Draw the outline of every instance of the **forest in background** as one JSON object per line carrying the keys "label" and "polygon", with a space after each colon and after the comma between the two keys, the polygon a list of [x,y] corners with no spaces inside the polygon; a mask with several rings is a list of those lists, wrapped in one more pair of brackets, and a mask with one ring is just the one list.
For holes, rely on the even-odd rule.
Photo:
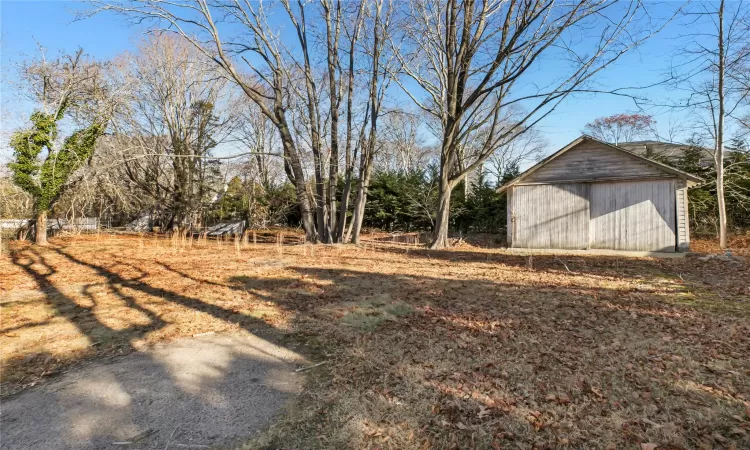
{"label": "forest in background", "polygon": [[[681,56],[693,64],[665,82],[687,93],[687,100],[658,106],[686,110],[691,121],[666,137],[655,132],[651,115],[628,114],[599,118],[582,130],[613,144],[640,139],[686,143],[677,156],[646,148],[644,155],[700,176],[707,181],[691,191],[691,219],[694,233],[742,232],[748,225],[747,98],[750,75],[747,7],[731,4],[726,20],[722,1],[715,11],[704,5],[656,21],[638,1],[629,8],[613,3],[584,1],[574,7],[535,2],[522,5],[428,0],[397,4],[386,1],[295,3],[283,0],[274,4],[243,5],[198,3],[189,11],[152,2],[96,1],[90,14],[116,13],[128,20],[151,23],[153,34],[139,43],[136,50],[105,61],[93,60],[82,51],[51,57],[43,51],[18,66],[18,87],[36,107],[27,128],[16,130],[9,142],[15,156],[0,178],[0,216],[9,218],[96,217],[106,226],[119,227],[140,218],[162,231],[196,231],[219,222],[244,219],[251,228],[300,227],[310,242],[356,242],[363,227],[395,231],[432,231],[432,248],[447,246],[447,232],[504,234],[505,198],[495,189],[550,151],[536,126],[567,97],[580,92],[623,95],[619,88],[609,92],[594,90],[600,72],[682,15],[696,15],[716,26],[715,43],[697,34]],[[543,62],[540,56],[568,58],[571,76],[531,93],[515,84]],[[603,29],[600,38],[572,45],[570,34],[601,23],[605,17],[618,25]],[[282,19],[295,33],[283,37],[271,31]],[[235,37],[223,34],[224,27],[239,27],[244,31]],[[649,107],[647,99],[628,93],[641,108]],[[462,22],[473,34],[456,29]],[[168,31],[176,23],[185,28]]]}

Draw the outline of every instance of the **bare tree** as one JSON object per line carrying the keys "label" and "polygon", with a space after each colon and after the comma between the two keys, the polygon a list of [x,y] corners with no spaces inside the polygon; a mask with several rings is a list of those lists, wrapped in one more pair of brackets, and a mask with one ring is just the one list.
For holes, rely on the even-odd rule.
{"label": "bare tree", "polygon": [[346,74],[346,81],[343,80],[343,76],[339,76],[339,82],[346,87],[346,115],[344,157],[344,184],[339,207],[339,216],[336,225],[335,237],[339,243],[344,241],[347,225],[348,207],[358,150],[361,144],[361,138],[364,134],[365,119],[362,123],[362,129],[356,142],[354,142],[356,133],[355,126],[354,96],[355,80],[355,50],[360,37],[364,18],[364,10],[368,0],[360,0],[355,15],[351,15],[352,19],[345,22],[343,28],[347,38],[347,51],[346,55],[347,63],[345,71],[338,67],[342,74]]}
{"label": "bare tree", "polygon": [[253,180],[266,190],[278,183],[279,168],[283,169],[283,162],[280,143],[278,137],[278,132],[269,119],[259,111],[257,107],[252,103],[238,107],[235,112],[238,116],[238,124],[232,133],[238,142],[242,143],[249,152],[248,159],[242,165],[241,173],[252,175]]}
{"label": "bare tree", "polygon": [[[617,2],[610,0],[559,2],[548,0],[513,1],[495,0],[416,0],[405,4],[405,18],[399,38],[392,41],[403,66],[401,87],[421,109],[435,117],[439,124],[440,156],[439,202],[432,248],[447,247],[451,191],[468,173],[477,169],[499,148],[521,135],[546,116],[570,94],[588,87],[586,82],[662,26],[652,24],[639,30],[634,26],[646,18],[641,1]],[[546,57],[569,61],[570,67],[566,74],[556,70],[547,82],[535,80],[536,90],[530,90],[525,80]],[[575,29],[590,37],[580,42],[570,37]]]}
{"label": "bare tree", "polygon": [[653,128],[656,123],[652,116],[644,114],[635,113],[633,114],[618,114],[610,116],[598,118],[584,126],[583,132],[603,141],[617,145],[622,142],[632,141],[653,132]]}
{"label": "bare tree", "polygon": [[685,28],[698,31],[686,34],[688,41],[679,53],[671,73],[673,88],[686,93],[686,97],[671,107],[689,110],[703,132],[702,134],[713,142],[716,177],[716,191],[719,219],[719,242],[722,249],[727,247],[727,222],[725,182],[726,139],[728,126],[737,125],[742,126],[742,118],[750,96],[748,69],[750,62],[750,27],[750,8],[746,2],[726,2],[721,0],[717,3],[699,2],[685,12],[689,21]]}
{"label": "bare tree", "polygon": [[717,200],[719,213],[719,239],[721,248],[726,248],[728,244],[727,239],[727,220],[724,187],[724,132],[726,108],[726,95],[725,86],[726,64],[726,50],[724,40],[724,20],[725,0],[720,0],[720,5],[717,14],[718,18],[717,47],[717,80],[718,96],[717,114],[711,114],[717,119],[715,127],[716,145],[715,150]]}
{"label": "bare tree", "polygon": [[321,4],[324,14],[327,70],[329,93],[330,137],[330,147],[328,181],[327,187],[328,201],[327,205],[328,211],[326,229],[328,233],[327,237],[329,242],[339,241],[336,224],[337,216],[337,204],[335,195],[337,186],[339,167],[339,120],[342,91],[340,54],[339,50],[343,11],[341,1],[337,0],[333,3],[328,0],[321,0]]}
{"label": "bare tree", "polygon": [[[221,2],[210,2],[206,0],[196,0],[177,3],[152,0],[119,1],[93,0],[96,10],[92,12],[109,11],[119,12],[138,22],[148,21],[162,31],[180,35],[217,65],[224,75],[238,85],[246,96],[253,101],[278,130],[285,160],[285,171],[295,187],[303,226],[307,240],[315,242],[318,238],[314,215],[310,205],[306,185],[306,176],[299,150],[288,119],[291,97],[289,56],[291,52],[273,31],[275,27],[269,25],[265,4],[236,0]],[[298,19],[292,11],[289,2],[283,2],[284,7],[298,34],[299,41],[305,46],[302,50],[303,54],[307,51],[307,40],[303,21]],[[242,34],[225,32],[223,26],[231,26],[243,30]],[[241,62],[249,73],[244,73],[237,67]],[[298,3],[302,14],[305,5]],[[296,60],[290,63],[296,65],[300,62]]]}
{"label": "bare tree", "polygon": [[380,139],[383,150],[376,157],[376,165],[379,169],[392,172],[408,173],[425,167],[435,158],[434,147],[427,145],[424,134],[420,128],[422,120],[421,114],[400,110],[390,110],[383,117],[384,124]]}
{"label": "bare tree", "polygon": [[[316,225],[319,238],[326,242],[330,242],[332,238],[330,216],[328,208],[323,151],[322,121],[320,93],[311,58],[312,49],[309,38],[306,11],[306,4],[298,0],[295,9],[289,0],[280,0],[295,31],[299,46],[300,58],[295,58],[292,52],[288,51],[292,60],[291,70],[302,70],[303,74],[304,95],[300,95],[304,100],[307,114],[305,118],[309,134],[309,144],[313,157],[315,188]],[[332,27],[329,4],[324,2],[323,7],[327,10],[326,19],[327,30]],[[336,107],[331,110],[337,120],[338,112]],[[335,62],[329,62],[329,67],[335,70]],[[293,79],[292,74],[287,74],[287,79]],[[290,83],[291,88],[296,88],[296,83]],[[337,44],[329,42],[329,47]]]}
{"label": "bare tree", "polygon": [[[199,226],[202,210],[207,198],[212,195],[207,177],[212,170],[212,162],[208,159],[212,150],[231,134],[236,115],[229,112],[232,102],[226,82],[201,53],[183,40],[171,35],[157,35],[139,42],[137,55],[125,54],[118,65],[124,69],[122,75],[130,87],[129,108],[114,121],[116,132],[131,144],[128,148],[138,144],[143,148],[132,153],[149,153],[157,156],[139,160],[130,159],[135,155],[124,152],[120,155],[130,180],[141,183],[155,181],[153,194],[159,208],[168,215],[165,225],[168,229]],[[168,172],[164,172],[165,166],[159,163],[159,158],[168,163]],[[170,178],[159,180],[161,174]],[[150,168],[145,168],[143,164],[151,164]]]}
{"label": "bare tree", "polygon": [[[292,60],[298,61],[293,65],[305,74],[300,84],[305,87],[303,92],[296,91],[305,104],[305,115],[299,115],[300,123],[306,125],[307,146],[311,149],[315,184],[316,223],[322,240],[326,242],[341,242],[349,239],[350,233],[345,233],[348,202],[356,159],[356,155],[352,154],[355,114],[353,102],[354,96],[356,65],[377,57],[379,62],[362,73],[378,73],[376,83],[380,84],[386,72],[380,70],[379,61],[385,43],[376,27],[388,28],[378,16],[372,30],[378,35],[366,34],[375,41],[371,48],[357,49],[364,23],[372,5],[379,15],[383,0],[372,2],[361,0],[348,8],[339,1],[320,0],[323,25],[319,33],[324,34],[326,64],[322,69],[314,66],[314,50],[309,42],[308,25],[305,12],[308,3],[298,1],[295,9],[288,1],[282,0],[282,4],[296,31],[301,56]],[[367,182],[361,182],[369,177],[367,167],[372,158],[367,151],[369,139],[364,139],[365,122],[369,119],[371,128],[378,121],[372,117],[372,101],[368,99],[367,110],[360,134],[353,151],[360,154],[360,179],[352,226],[356,237],[359,233],[366,195]],[[344,98],[343,87],[346,86],[345,183],[339,215],[337,220],[336,186],[339,170],[339,132],[340,112]],[[341,42],[342,29],[347,36],[349,66],[345,83],[341,63],[342,56]],[[328,82],[328,110],[324,109],[318,86]],[[385,87],[378,85],[377,93],[381,95],[373,102],[379,112]],[[329,150],[327,155],[323,148],[326,130],[329,137]],[[316,80],[316,72],[325,74],[320,81]],[[326,174],[324,160],[328,157],[328,173]],[[291,80],[294,74],[288,73]],[[328,118],[331,122],[326,128]]]}
{"label": "bare tree", "polygon": [[392,23],[393,13],[392,3],[388,0],[374,0],[372,4],[371,17],[371,26],[368,30],[369,49],[368,53],[370,66],[369,74],[370,78],[368,102],[369,110],[369,128],[366,143],[361,152],[360,159],[358,191],[354,207],[352,242],[358,245],[365,209],[374,160],[378,143],[378,123],[381,113],[384,98],[391,80],[392,66],[393,59],[384,52]]}
{"label": "bare tree", "polygon": [[[353,103],[358,58],[368,53],[355,49],[360,36],[367,0],[350,5],[339,0],[320,0],[316,2],[283,0],[273,4],[239,0],[166,2],[155,0],[90,0],[97,8],[91,12],[116,11],[139,23],[148,22],[159,31],[175,33],[183,37],[218,66],[226,77],[236,83],[277,128],[282,145],[287,175],[295,186],[304,228],[308,239],[329,242],[342,239],[346,219],[348,195],[342,195],[340,208],[336,199],[336,185],[339,174],[341,113],[346,103],[344,148],[346,188],[350,189],[354,167],[356,145],[358,127],[353,125],[358,109]],[[278,30],[280,21],[269,24],[268,18],[271,13],[291,28],[292,33],[287,33],[282,37]],[[312,198],[307,195],[307,170],[312,172],[314,186]],[[323,21],[310,20],[311,14],[319,14]],[[324,43],[322,52],[315,44]],[[312,162],[304,160],[309,153]],[[348,67],[341,63],[348,58]]]}

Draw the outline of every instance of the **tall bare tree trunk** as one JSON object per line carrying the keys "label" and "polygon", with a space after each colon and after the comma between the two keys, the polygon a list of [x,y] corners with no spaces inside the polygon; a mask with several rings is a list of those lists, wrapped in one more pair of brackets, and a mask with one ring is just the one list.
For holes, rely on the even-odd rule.
{"label": "tall bare tree trunk", "polygon": [[306,235],[306,241],[311,242],[317,242],[317,236],[315,223],[308,196],[304,176],[304,172],[291,134],[281,107],[277,105],[276,117],[278,118],[278,123],[277,127],[279,131],[286,159],[285,166],[285,170],[289,179],[294,184],[303,227]]}
{"label": "tall bare tree trunk", "polygon": [[327,192],[324,177],[324,172],[322,154],[322,147],[321,124],[319,106],[319,92],[314,77],[308,42],[305,7],[302,1],[298,0],[299,12],[299,19],[294,15],[288,2],[282,2],[296,30],[302,52],[304,73],[305,77],[306,101],[309,122],[310,144],[314,162],[315,204],[315,214],[318,236],[323,242],[330,243],[331,239],[330,223],[327,218],[328,208]]}
{"label": "tall bare tree trunk", "polygon": [[355,207],[352,239],[355,244],[359,244],[362,225],[376,147],[377,137],[377,125],[382,99],[379,95],[378,88],[380,65],[382,50],[381,39],[385,38],[381,33],[381,14],[383,6],[383,0],[375,1],[375,14],[373,26],[373,42],[371,51],[372,59],[371,77],[369,90],[370,122],[370,128],[367,143],[367,148],[361,153],[360,180]]}
{"label": "tall bare tree trunk", "polygon": [[328,183],[328,219],[327,228],[330,234],[327,242],[337,242],[339,238],[336,225],[337,211],[336,191],[338,178],[339,148],[339,109],[341,93],[341,80],[336,77],[339,67],[338,50],[341,10],[340,0],[336,0],[336,6],[335,23],[332,18],[330,5],[324,0],[322,4],[325,12],[327,45],[327,57],[329,84],[330,115],[331,119],[330,153]]}
{"label": "tall bare tree trunk", "polygon": [[719,8],[718,19],[718,88],[719,106],[715,156],[716,174],[716,185],[717,199],[719,211],[719,240],[720,246],[723,250],[728,247],[727,236],[727,218],[725,201],[724,182],[724,129],[725,107],[725,87],[724,89],[725,67],[724,30],[724,0],[721,0]]}
{"label": "tall bare tree trunk", "polygon": [[316,219],[319,239],[326,243],[330,243],[330,231],[328,227],[328,221],[326,220],[327,212],[326,203],[327,205],[325,184],[323,178],[322,161],[320,157],[320,149],[318,146],[318,150],[313,150],[315,166],[315,201]]}
{"label": "tall bare tree trunk", "polygon": [[[358,155],[360,146],[363,144],[359,138],[354,147],[353,154],[350,148],[350,141],[347,141],[346,153],[347,161],[347,166],[345,174],[345,181],[342,196],[342,201],[340,207],[340,217],[338,225],[340,236],[340,242],[344,243],[348,243],[351,239],[354,221],[347,221],[347,216],[350,195],[351,193],[354,174],[354,165]],[[369,111],[369,107],[361,128],[360,137],[364,135]],[[362,166],[360,166],[360,172],[363,173]],[[355,210],[357,203],[357,199],[355,199]],[[348,132],[349,136],[351,136],[351,132]]]}
{"label": "tall bare tree trunk", "polygon": [[345,237],[345,230],[347,223],[347,217],[349,202],[349,197],[351,192],[352,176],[351,170],[347,170],[339,208],[339,218],[337,224],[336,233],[338,238],[338,242],[344,243],[348,241],[348,237]]}
{"label": "tall bare tree trunk", "polygon": [[345,235],[343,239],[343,242],[347,243],[351,241],[352,232],[354,221],[352,220],[351,222],[350,220],[346,230]]}
{"label": "tall bare tree trunk", "polygon": [[[451,178],[451,172],[457,171],[457,151],[453,148],[457,146],[456,141],[456,137],[458,133],[458,122],[453,120],[448,120],[445,126],[441,152],[441,161],[439,174],[438,207],[433,235],[433,239],[430,245],[430,249],[441,249],[449,246],[448,236],[450,211],[450,204],[453,187],[460,181],[460,178],[453,180]],[[448,111],[454,111],[457,106],[457,102],[448,100]]]}
{"label": "tall bare tree trunk", "polygon": [[[331,137],[331,148],[329,168],[328,189],[328,223],[326,227],[329,231],[328,243],[338,242],[339,237],[336,231],[337,209],[337,199],[336,195],[338,178],[338,161],[339,155],[338,148],[337,133],[333,133]],[[332,112],[332,126],[338,126],[338,111],[334,120]]]}
{"label": "tall bare tree trunk", "polygon": [[44,246],[48,244],[47,235],[47,224],[48,210],[41,210],[37,212],[35,227],[35,244]]}
{"label": "tall bare tree trunk", "polygon": [[438,195],[438,206],[433,237],[433,240],[430,246],[431,249],[441,249],[449,246],[448,235],[450,211],[450,205],[452,190],[452,186],[448,179],[447,174],[441,174]]}
{"label": "tall bare tree trunk", "polygon": [[349,42],[348,64],[346,94],[347,103],[346,116],[345,159],[345,177],[344,186],[339,206],[339,216],[335,230],[335,237],[337,242],[347,242],[351,234],[351,226],[347,232],[347,217],[354,166],[356,159],[356,151],[352,157],[353,105],[353,99],[355,60],[355,48],[362,25],[362,19],[366,2],[365,0],[361,0],[356,20],[355,28],[350,37]]}
{"label": "tall bare tree trunk", "polygon": [[355,201],[353,222],[352,227],[352,241],[355,245],[359,245],[360,241],[360,236],[364,215],[372,169],[372,160],[363,155],[364,162],[363,160],[364,167],[360,177],[356,200]]}

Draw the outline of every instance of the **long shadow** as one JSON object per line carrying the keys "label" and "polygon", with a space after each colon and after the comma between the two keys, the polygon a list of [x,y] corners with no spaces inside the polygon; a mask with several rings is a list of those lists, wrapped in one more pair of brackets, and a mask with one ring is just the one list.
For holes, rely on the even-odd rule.
{"label": "long shadow", "polygon": [[[340,269],[288,267],[307,279],[327,281],[322,295],[308,301],[317,307],[306,315],[325,331],[337,322],[345,341],[340,347],[354,363],[345,364],[347,385],[357,392],[385,392],[386,399],[378,405],[381,416],[401,414],[399,407],[386,400],[390,392],[405,403],[424,401],[423,408],[437,410],[435,420],[418,424],[436,434],[457,436],[457,448],[473,446],[472,428],[499,422],[510,435],[535,435],[552,448],[563,431],[541,426],[562,416],[578,420],[571,410],[584,417],[577,424],[589,440],[596,437],[585,428],[618,430],[624,416],[636,424],[622,431],[625,441],[668,439],[658,423],[667,423],[688,448],[712,430],[731,434],[730,414],[743,414],[742,393],[750,392],[747,379],[738,374],[750,369],[745,356],[750,355],[750,326],[737,317],[713,316],[710,312],[664,302],[660,297],[640,294],[632,297],[614,288],[560,287],[542,290],[535,286],[489,280],[461,280],[419,276],[405,276]],[[353,313],[352,303],[370,307],[369,300],[386,294],[390,297],[383,302],[406,303],[414,312],[399,318],[385,320],[373,329],[354,330],[346,324],[346,316]],[[262,282],[250,277],[233,277],[233,281],[250,288]],[[731,329],[730,347],[716,344]],[[542,410],[542,417],[528,421],[523,415]],[[289,307],[303,302],[278,299]],[[587,442],[578,440],[573,447],[585,447]],[[536,433],[527,430],[539,426]]]}
{"label": "long shadow", "polygon": [[[640,425],[645,409],[652,424],[684,417],[684,428],[677,428],[692,447],[703,431],[714,429],[728,436],[732,414],[742,414],[740,403],[727,397],[733,391],[742,393],[747,381],[715,375],[716,366],[737,371],[750,370],[740,356],[750,354],[747,324],[735,318],[701,321],[690,308],[663,303],[657,298],[632,297],[605,287],[561,286],[551,290],[519,283],[480,279],[462,280],[420,276],[404,276],[352,270],[293,266],[286,268],[297,275],[275,280],[238,275],[215,285],[234,289],[272,292],[264,297],[303,317],[313,332],[336,333],[341,343],[335,350],[341,370],[332,387],[335,400],[347,395],[349,404],[363,405],[355,413],[376,421],[403,414],[403,401],[387,397],[398,396],[433,409],[435,418],[419,417],[412,428],[417,435],[450,435],[458,448],[476,446],[473,427],[506,426],[506,432],[530,447],[527,428],[539,425],[523,415],[542,409],[542,418],[567,417],[570,409],[587,415],[576,424],[585,425],[590,416],[599,429],[621,423],[623,416],[639,422],[631,427],[626,442],[649,442],[658,437],[661,428]],[[55,249],[60,255],[77,264],[87,266],[119,288],[134,290],[191,308],[254,331],[271,328],[264,322],[200,300],[150,285],[143,279],[128,279],[104,267]],[[409,306],[411,313],[363,330],[341,326],[340,319],[350,311],[348,306],[386,295]],[[288,289],[290,285],[325,280],[313,297]],[[540,428],[537,435],[541,441],[554,447],[560,430]],[[370,415],[372,400],[362,401],[373,390],[386,400],[378,403],[381,413]],[[731,348],[715,346],[731,326],[734,334]],[[165,269],[201,284],[204,280],[161,263]],[[736,384],[704,391],[698,388],[716,380]],[[548,400],[549,394],[568,393],[566,401]],[[655,401],[630,400],[635,392],[643,398],[658,397]],[[721,365],[715,365],[712,352],[720,352]],[[468,257],[486,257],[487,253],[469,252]],[[520,265],[526,265],[526,258],[511,256]],[[576,441],[571,445],[583,447],[586,441]],[[637,408],[624,410],[630,401]],[[631,340],[639,345],[622,346]],[[584,429],[583,436],[596,437]],[[329,313],[330,307],[344,306]]]}
{"label": "long shadow", "polygon": [[228,278],[228,283],[221,283],[197,277],[163,262],[155,261],[159,266],[183,278],[196,283],[209,285],[222,288],[229,288],[236,291],[244,293],[250,293],[259,299],[272,302],[283,306],[292,311],[298,312],[306,310],[305,304],[301,302],[294,302],[284,301],[283,297],[265,294],[262,291],[283,289],[295,285],[299,281],[294,279],[276,279],[272,280],[248,277],[246,276],[234,276]]}
{"label": "long shadow", "polygon": [[[470,310],[491,311],[501,314],[513,314],[514,310],[502,308],[517,301],[543,304],[551,300],[556,305],[578,306],[585,303],[588,308],[607,312],[629,306],[638,309],[644,314],[651,314],[643,307],[659,305],[666,308],[683,309],[680,305],[667,305],[655,296],[652,300],[640,299],[635,302],[623,291],[616,288],[572,285],[551,287],[502,281],[478,279],[466,280],[425,276],[403,276],[346,269],[334,269],[291,266],[289,268],[301,276],[279,279],[273,281],[241,275],[229,278],[229,286],[239,291],[250,291],[283,289],[300,280],[327,280],[320,295],[299,297],[292,294],[276,296],[274,302],[292,311],[305,312],[323,305],[358,301],[389,292],[393,297],[417,305],[434,307],[439,306],[451,311],[458,312]],[[481,294],[481,297],[471,297],[469,301],[459,301],[467,295],[467,289]],[[641,289],[642,294],[656,294],[646,289]],[[426,291],[435,294],[424,295]]]}
{"label": "long shadow", "polygon": [[[90,307],[82,306],[60,290],[49,279],[58,272],[54,268],[40,252],[35,249],[28,249],[36,258],[36,260],[29,258],[27,263],[21,262],[21,254],[13,254],[12,259],[13,263],[22,268],[36,283],[40,291],[44,292],[45,296],[44,300],[60,315],[78,328],[81,333],[88,337],[91,342],[95,342],[104,335],[120,343],[130,346],[131,335],[140,335],[156,328],[162,327],[165,323],[150,311],[142,307],[130,297],[122,297],[128,306],[148,316],[150,322],[144,325],[134,326],[119,330],[115,330],[99,321],[93,311],[96,304],[94,296],[88,294],[94,306]],[[44,267],[44,272],[32,268],[35,262]]]}
{"label": "long shadow", "polygon": [[[161,262],[157,262],[160,266],[179,276],[197,283],[203,283],[224,288],[230,288],[239,292],[250,292],[260,299],[272,302],[296,314],[305,314],[322,305],[343,302],[357,301],[371,294],[363,286],[375,291],[389,291],[398,292],[397,297],[402,298],[418,299],[427,285],[451,292],[444,298],[449,301],[457,300],[463,294],[462,289],[451,286],[461,280],[421,276],[400,277],[376,272],[364,272],[355,270],[315,268],[288,265],[287,269],[297,272],[299,276],[277,279],[269,279],[240,275],[228,277],[228,283],[219,283],[200,278]],[[488,293],[501,293],[514,298],[521,292],[542,299],[549,296],[556,297],[580,299],[584,297],[601,299],[602,303],[596,307],[608,309],[620,307],[646,314],[660,314],[656,312],[650,312],[641,305],[633,308],[628,296],[617,289],[601,287],[571,285],[567,287],[535,285],[531,291],[529,285],[499,281],[479,280],[471,280],[469,285]],[[328,280],[333,283],[323,288],[321,293],[314,295],[307,295],[296,293],[289,288],[305,288],[304,281],[317,280]],[[466,303],[458,302],[451,307],[485,308],[484,301]],[[648,288],[642,288],[638,291],[645,294],[656,293]],[[665,293],[678,293],[677,287]],[[553,293],[545,292],[545,288],[554,288]],[[605,275],[595,271],[598,276]],[[268,294],[263,292],[271,292],[276,294]],[[661,289],[662,295],[666,291]]]}
{"label": "long shadow", "polygon": [[[223,336],[209,336],[181,344],[155,348],[150,352],[78,369],[62,364],[73,373],[3,399],[3,447],[45,450],[50,448],[73,449],[110,448],[118,443],[129,442],[138,448],[162,449],[166,446],[203,448],[209,445],[238,443],[262,426],[288,401],[298,382],[290,370],[285,350],[260,338],[237,339]],[[101,284],[86,284],[81,293],[93,306],[83,306],[56,286],[52,279],[58,272],[47,256],[34,249],[12,255],[12,261],[35,281],[47,304],[61,317],[73,325],[92,345],[89,355],[74,355],[79,358],[93,357],[101,346],[105,354],[128,353],[134,349],[134,341],[169,324],[148,308],[141,306],[128,290],[146,293],[241,325],[251,331],[269,329],[264,322],[163,289],[152,287],[142,280],[148,275],[143,271],[134,279],[124,277],[102,266],[86,262],[57,248],[49,250],[106,278],[106,286],[126,307],[145,315],[148,323],[115,329],[99,320],[96,314],[97,300],[92,288]],[[23,368],[24,361],[11,361],[3,370]],[[55,357],[46,352],[39,357],[50,359]]]}
{"label": "long shadow", "polygon": [[[153,286],[143,281],[147,272],[131,264],[126,264],[139,271],[142,275],[134,279],[129,279],[103,266],[87,262],[55,247],[54,251],[72,262],[89,268],[107,279],[110,286],[117,286],[116,291],[121,293],[123,288],[130,289],[186,307],[196,311],[208,314],[213,317],[226,322],[236,324],[245,330],[274,344],[279,343],[279,334],[276,329],[260,319],[212,304],[206,303],[198,299],[181,294],[162,288]],[[133,297],[128,296],[130,301],[135,302]]]}
{"label": "long shadow", "polygon": [[88,267],[107,279],[110,285],[116,285],[137,291],[187,307],[200,312],[206,313],[216,318],[239,325],[244,329],[255,334],[260,333],[265,336],[273,335],[275,330],[264,321],[215,305],[206,303],[198,299],[180,294],[163,288],[153,286],[139,279],[128,279],[102,266],[85,261],[59,249],[53,249],[58,254],[77,264]]}
{"label": "long shadow", "polygon": [[[527,268],[543,272],[561,272],[585,275],[612,276],[620,277],[627,279],[652,277],[654,273],[644,272],[645,266],[652,266],[661,276],[665,271],[673,271],[672,266],[682,264],[682,259],[659,259],[652,261],[644,261],[636,258],[599,255],[568,255],[536,254],[531,256],[502,253],[495,251],[448,250],[410,249],[387,246],[375,248],[377,252],[391,253],[416,257],[420,258],[456,262],[499,264],[512,267]],[[679,277],[677,273],[669,273],[675,277]]]}

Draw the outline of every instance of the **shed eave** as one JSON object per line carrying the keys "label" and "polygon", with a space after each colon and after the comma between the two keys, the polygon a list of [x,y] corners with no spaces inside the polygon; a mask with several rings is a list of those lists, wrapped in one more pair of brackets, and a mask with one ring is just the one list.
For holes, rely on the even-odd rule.
{"label": "shed eave", "polygon": [[569,150],[586,140],[598,143],[623,153],[633,158],[655,167],[678,178],[685,179],[689,187],[705,182],[699,177],[667,165],[641,156],[627,150],[602,141],[587,135],[582,135],[556,152],[536,164],[522,173],[517,177],[497,189],[498,194],[504,192],[509,188],[516,185],[524,179]]}

